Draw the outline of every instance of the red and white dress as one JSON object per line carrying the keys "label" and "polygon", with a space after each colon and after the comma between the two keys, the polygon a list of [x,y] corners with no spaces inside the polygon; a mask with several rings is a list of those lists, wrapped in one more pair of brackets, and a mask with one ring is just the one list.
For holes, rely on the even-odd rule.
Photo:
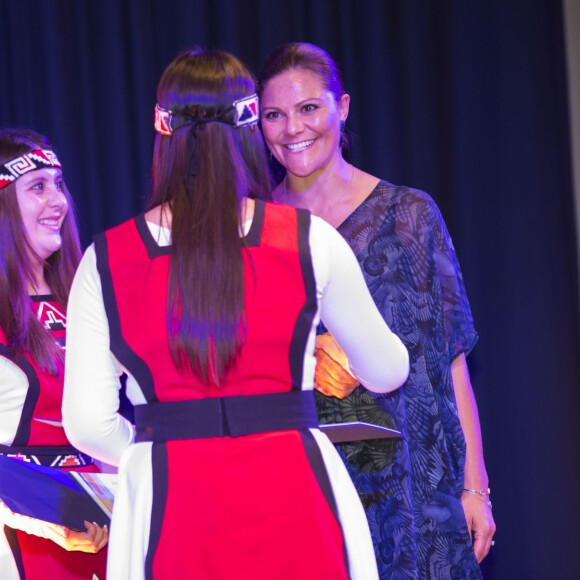
{"label": "red and white dress", "polygon": [[[307,416],[313,383],[315,329],[321,313],[327,326],[344,347],[354,371],[370,389],[391,391],[406,378],[407,351],[385,325],[369,298],[362,302],[369,312],[347,313],[352,299],[368,292],[353,254],[332,228],[301,210],[256,202],[254,217],[246,234],[245,273],[246,339],[237,363],[220,388],[207,386],[174,365],[168,347],[166,323],[167,287],[170,258],[167,231],[146,223],[142,215],[98,236],[83,258],[72,289],[69,307],[69,345],[63,415],[68,434],[79,447],[109,463],[118,464],[120,479],[111,529],[108,579],[175,578],[295,579],[300,578],[376,578],[376,568],[368,526],[359,498],[334,447],[309,419],[304,426],[267,426],[281,406],[270,414],[269,400],[305,407]],[[128,372],[127,393],[136,408],[138,431],[118,414],[118,374]],[[174,435],[182,428],[200,432],[183,438]],[[154,422],[140,424],[140,411]],[[89,382],[76,380],[82,374]]]}
{"label": "red and white dress", "polygon": [[[42,371],[31,357],[12,356],[8,348],[5,333],[0,328],[0,453],[28,462],[67,470],[97,472],[98,468],[92,463],[92,459],[72,447],[63,429],[61,412],[64,375],[63,365],[59,364],[57,373],[52,375]],[[1,580],[48,578],[71,580],[105,578],[106,549],[95,555],[79,552],[68,552],[50,540],[43,538],[39,521],[11,513],[0,501],[0,576]],[[64,308],[49,295],[31,296],[31,306],[39,320],[64,350],[66,338],[66,314]]]}

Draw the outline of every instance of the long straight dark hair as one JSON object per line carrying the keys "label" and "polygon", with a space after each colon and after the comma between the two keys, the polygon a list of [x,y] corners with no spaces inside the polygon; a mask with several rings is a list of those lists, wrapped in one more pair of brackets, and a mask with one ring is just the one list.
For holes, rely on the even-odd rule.
{"label": "long straight dark hair", "polygon": [[180,369],[190,368],[205,384],[218,385],[237,358],[245,338],[244,283],[243,249],[245,242],[241,234],[241,201],[247,197],[265,197],[271,189],[265,146],[259,129],[255,126],[236,127],[222,122],[198,122],[223,112],[232,106],[233,102],[256,93],[252,74],[235,56],[222,51],[196,48],[179,55],[166,69],[160,80],[157,97],[160,106],[191,123],[169,135],[156,135],[153,159],[153,189],[150,208],[163,204],[171,210],[172,255],[170,268],[167,316],[170,352]]}
{"label": "long straight dark hair", "polygon": [[[35,283],[34,264],[40,259],[35,253],[28,239],[18,203],[16,192],[17,181],[0,190],[0,326],[6,335],[9,351],[16,356],[31,355],[42,370],[54,374],[58,371],[58,361],[64,360],[62,351],[48,331],[40,324],[30,306],[29,287]],[[46,281],[54,297],[62,306],[66,307],[72,282],[81,254],[78,232],[72,199],[65,185],[64,191],[68,201],[68,210],[61,228],[62,246],[44,261],[43,267]],[[6,128],[0,130],[0,164],[36,149],[53,149],[46,137],[30,130]]]}

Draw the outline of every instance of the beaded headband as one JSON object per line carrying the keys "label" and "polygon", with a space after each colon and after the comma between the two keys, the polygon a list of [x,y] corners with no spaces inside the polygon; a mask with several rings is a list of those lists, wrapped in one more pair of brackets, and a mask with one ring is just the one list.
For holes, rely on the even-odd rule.
{"label": "beaded headband", "polygon": [[201,125],[213,122],[220,122],[237,127],[253,125],[259,121],[259,102],[257,94],[247,97],[233,102],[232,106],[222,111],[218,111],[215,107],[206,107],[200,106],[194,107],[188,114],[176,114],[169,110],[163,109],[158,103],[155,108],[155,130],[162,135],[172,135],[174,131],[186,126],[192,125],[196,128]]}
{"label": "beaded headband", "polygon": [[50,150],[39,150],[31,151],[7,162],[0,165],[0,189],[5,188],[21,176],[31,171],[49,167],[63,168],[55,153]]}

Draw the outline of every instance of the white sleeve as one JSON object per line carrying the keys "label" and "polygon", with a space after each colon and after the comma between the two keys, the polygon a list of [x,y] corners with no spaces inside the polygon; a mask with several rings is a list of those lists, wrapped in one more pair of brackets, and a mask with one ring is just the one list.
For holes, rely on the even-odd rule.
{"label": "white sleeve", "polygon": [[29,386],[28,378],[22,369],[9,359],[0,355],[0,445],[12,445],[18,429],[22,414]]}
{"label": "white sleeve", "polygon": [[[42,537],[46,537],[43,530],[41,520],[36,519],[19,514],[14,513],[0,500],[0,523],[11,528],[22,531],[26,533]],[[4,531],[0,529],[0,533]]]}
{"label": "white sleeve", "polygon": [[90,246],[81,261],[72,285],[67,311],[67,342],[65,368],[65,382],[63,400],[63,424],[68,438],[75,447],[100,460],[112,465],[118,465],[122,454],[134,439],[134,427],[118,413],[121,366],[110,351],[109,328],[103,301],[100,279],[97,269],[94,246]]}
{"label": "white sleeve", "polygon": [[382,393],[394,390],[403,384],[409,373],[409,359],[407,350],[399,338],[390,330],[373,301],[365,282],[357,260],[347,243],[334,228],[319,218],[312,216],[310,240],[317,286],[322,289],[321,306],[321,318],[328,330],[346,354],[351,371],[366,388],[372,391]]}

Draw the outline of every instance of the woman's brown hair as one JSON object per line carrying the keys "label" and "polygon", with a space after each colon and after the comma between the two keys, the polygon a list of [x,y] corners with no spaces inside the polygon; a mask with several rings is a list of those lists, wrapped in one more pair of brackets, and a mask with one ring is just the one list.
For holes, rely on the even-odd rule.
{"label": "woman's brown hair", "polygon": [[[29,288],[35,284],[34,265],[38,259],[28,239],[18,204],[15,181],[0,191],[0,325],[6,336],[8,349],[15,356],[31,355],[40,368],[50,373],[57,373],[57,361],[63,359],[62,351],[48,331],[40,324],[30,306]],[[62,306],[66,307],[72,282],[81,254],[78,232],[72,200],[65,185],[64,192],[68,201],[68,210],[61,228],[62,246],[44,261],[43,265],[45,278],[53,296]],[[30,130],[6,128],[0,130],[0,164],[36,149],[53,149],[46,137]]]}
{"label": "woman's brown hair", "polygon": [[181,54],[166,68],[158,86],[158,105],[189,122],[171,135],[156,135],[153,162],[153,189],[150,207],[167,204],[171,211],[172,256],[170,269],[167,317],[171,354],[180,368],[189,367],[204,382],[218,385],[239,354],[245,336],[243,242],[241,235],[241,201],[247,197],[265,197],[271,188],[264,142],[257,126],[236,126],[220,121],[236,100],[255,94],[255,82],[247,68],[234,56],[222,51],[196,48]]}

